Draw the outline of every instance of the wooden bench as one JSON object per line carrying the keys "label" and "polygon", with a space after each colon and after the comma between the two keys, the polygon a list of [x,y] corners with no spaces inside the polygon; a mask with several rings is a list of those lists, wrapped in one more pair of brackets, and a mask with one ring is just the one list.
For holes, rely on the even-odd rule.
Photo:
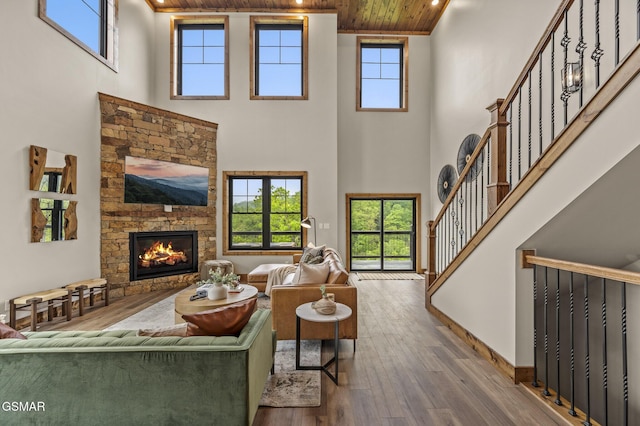
{"label": "wooden bench", "polygon": [[109,287],[106,279],[102,278],[94,278],[92,279],[84,280],[69,284],[64,287],[64,289],[69,290],[74,295],[78,295],[79,305],[79,316],[84,316],[84,302],[85,290],[89,290],[89,306],[94,306],[95,300],[95,290],[104,291],[104,298],[105,306],[109,306]]}
{"label": "wooden bench", "polygon": [[54,308],[57,303],[62,307],[62,314],[66,316],[67,321],[71,320],[71,298],[72,290],[64,289],[55,289],[42,291],[18,297],[10,300],[10,324],[12,328],[16,328],[16,310],[31,309],[31,331],[36,331],[37,327],[37,322],[38,304],[47,302],[47,317],[48,321],[52,321],[54,316]]}

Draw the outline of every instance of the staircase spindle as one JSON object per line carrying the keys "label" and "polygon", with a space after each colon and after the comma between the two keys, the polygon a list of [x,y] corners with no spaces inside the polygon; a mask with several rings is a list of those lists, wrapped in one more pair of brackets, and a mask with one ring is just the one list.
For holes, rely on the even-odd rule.
{"label": "staircase spindle", "polygon": [[528,75],[528,169],[531,169],[532,157],[531,159],[532,153],[532,81],[531,77],[532,73],[530,68]]}
{"label": "staircase spindle", "polygon": [[544,308],[543,317],[544,337],[545,367],[545,372],[544,389],[542,395],[546,396],[550,396],[549,387],[549,349],[548,320],[548,269],[546,266],[544,269]]}
{"label": "staircase spindle", "polygon": [[539,386],[537,378],[538,377],[537,346],[537,318],[538,314],[537,303],[538,293],[537,289],[538,273],[538,267],[534,265],[533,270],[533,302],[534,306],[533,313],[533,349],[534,353],[533,378],[532,386],[537,387]]}
{"label": "staircase spindle", "polygon": [[622,339],[622,357],[623,379],[623,425],[628,425],[628,413],[629,409],[628,398],[628,370],[627,347],[627,333],[626,292],[626,288],[627,284],[623,281],[621,289],[621,317]]}
{"label": "staircase spindle", "polygon": [[595,0],[595,43],[594,50],[591,56],[595,63],[595,74],[596,90],[600,85],[600,58],[604,55],[604,51],[600,47],[600,0]]}
{"label": "staircase spindle", "polygon": [[538,92],[539,98],[539,121],[538,125],[539,129],[539,157],[543,156],[542,155],[543,147],[543,123],[542,119],[543,115],[543,109],[542,102],[543,92],[542,88],[543,84],[543,71],[542,50],[538,56],[539,78],[539,94]]}
{"label": "staircase spindle", "polygon": [[[568,61],[568,48],[571,39],[568,35],[568,10],[564,10],[564,34],[560,44],[563,48],[564,57],[563,62],[563,69],[567,70],[566,69]],[[564,126],[566,127],[568,120],[568,101],[570,97],[570,94],[565,87],[561,94],[561,99],[563,103],[563,118]]]}
{"label": "staircase spindle", "polygon": [[522,140],[522,86],[520,86],[518,92],[518,151],[517,155],[518,177],[518,182],[521,178],[521,162]]}
{"label": "staircase spindle", "polygon": [[555,32],[556,31],[552,32],[551,47],[551,58],[550,62],[551,72],[551,85],[550,83],[551,91],[551,100],[550,111],[551,117],[550,130],[551,134],[550,141],[553,141],[555,138],[555,83],[554,79],[555,73]]}
{"label": "staircase spindle", "polygon": [[574,318],[574,273],[570,272],[569,282],[570,324],[569,323],[570,331],[570,400],[571,407],[568,412],[570,415],[575,417],[577,414],[575,410],[575,351]]}
{"label": "staircase spindle", "polygon": [[589,341],[589,314],[588,291],[588,276],[585,274],[584,287],[584,308],[585,330],[585,379],[586,405],[586,419],[584,423],[585,426],[591,426],[590,405],[590,361],[589,350],[590,346]]}
{"label": "staircase spindle", "polygon": [[560,315],[560,270],[556,268],[556,294],[555,313],[556,331],[556,343],[555,347],[556,357],[556,377],[557,379],[556,398],[554,402],[557,405],[561,406],[562,404],[560,397],[561,392],[560,383]]}
{"label": "staircase spindle", "polygon": [[[509,181],[510,187],[513,187],[513,123],[512,119],[513,113],[513,105],[512,102],[509,106],[509,164],[509,172],[508,170],[509,177]],[[489,159],[486,160],[489,161]]]}
{"label": "staircase spindle", "polygon": [[604,424],[608,425],[608,371],[607,348],[607,328],[606,305],[606,279],[602,278],[601,284],[602,292],[602,298],[601,296],[602,303],[601,307],[602,315],[602,357],[603,355],[602,366],[603,376],[602,380],[603,388],[604,420]]}
{"label": "staircase spindle", "polygon": [[[576,51],[579,55],[579,63],[584,76],[584,52],[587,46],[584,40],[584,7],[583,0],[580,0],[579,13],[579,39],[578,43],[576,47]],[[582,84],[579,90],[579,107],[581,108],[583,104],[583,92],[584,84]]]}
{"label": "staircase spindle", "polygon": [[615,60],[615,65],[618,66],[620,59],[620,15],[619,17],[620,11],[620,4],[619,0],[615,0],[615,19],[614,17],[615,23],[615,48],[614,52]]}

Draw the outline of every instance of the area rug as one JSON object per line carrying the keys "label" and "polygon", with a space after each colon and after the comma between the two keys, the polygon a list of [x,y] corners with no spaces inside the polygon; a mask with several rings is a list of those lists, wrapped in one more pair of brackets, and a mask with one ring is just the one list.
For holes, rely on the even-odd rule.
{"label": "area rug", "polygon": [[[295,341],[291,340],[278,341],[275,357],[275,373],[269,376],[260,402],[260,406],[277,407],[316,407],[321,405],[321,382],[320,371],[309,371],[295,370]],[[301,345],[301,365],[320,365],[321,344],[320,340],[302,340]]]}
{"label": "area rug", "polygon": [[368,273],[358,272],[357,275],[359,280],[424,280],[424,276],[416,273],[388,273],[374,272]]}
{"label": "area rug", "polygon": [[174,294],[137,313],[130,316],[119,322],[112,325],[104,330],[131,330],[153,328],[162,328],[175,325],[175,320],[174,303],[176,295]]}

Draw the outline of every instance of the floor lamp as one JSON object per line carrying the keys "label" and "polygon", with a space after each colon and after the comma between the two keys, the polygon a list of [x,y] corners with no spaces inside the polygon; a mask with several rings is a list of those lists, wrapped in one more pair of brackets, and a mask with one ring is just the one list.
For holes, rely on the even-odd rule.
{"label": "floor lamp", "polygon": [[311,221],[313,220],[314,239],[313,242],[315,246],[316,244],[316,235],[317,237],[316,230],[316,220],[315,218],[311,216],[306,216],[301,222],[301,226],[305,228],[310,229],[311,227]]}

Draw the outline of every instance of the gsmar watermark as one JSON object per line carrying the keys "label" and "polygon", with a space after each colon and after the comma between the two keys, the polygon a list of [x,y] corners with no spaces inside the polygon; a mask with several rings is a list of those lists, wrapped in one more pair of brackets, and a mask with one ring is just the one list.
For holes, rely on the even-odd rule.
{"label": "gsmar watermark", "polygon": [[33,411],[44,412],[45,410],[45,402],[41,401],[3,401],[0,406],[3,412],[8,412],[35,412]]}

